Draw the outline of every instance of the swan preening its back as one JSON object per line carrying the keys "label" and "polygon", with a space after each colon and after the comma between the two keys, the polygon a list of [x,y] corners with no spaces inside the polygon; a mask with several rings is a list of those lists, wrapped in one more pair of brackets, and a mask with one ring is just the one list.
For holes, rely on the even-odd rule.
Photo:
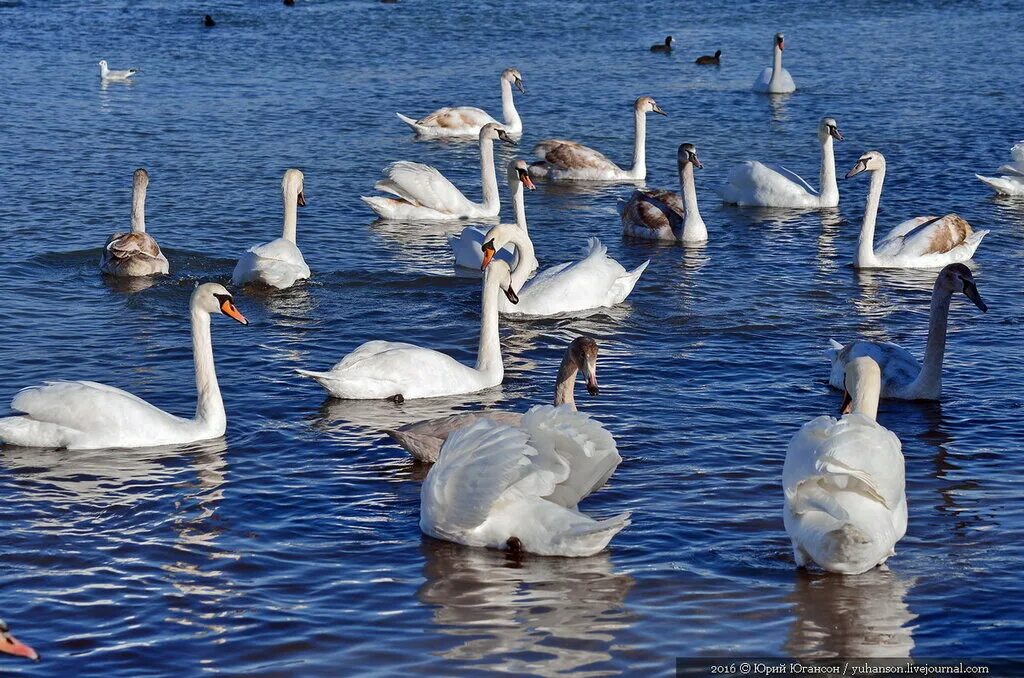
{"label": "swan preening its back", "polygon": [[746,161],[732,170],[728,177],[726,185],[720,192],[724,202],[741,206],[756,206],[782,208],[820,208],[836,207],[839,203],[839,193],[836,175],[833,141],[842,141],[843,137],[834,118],[826,117],[819,122],[817,134],[821,150],[821,165],[819,177],[820,192],[812,187],[797,174],[778,164],[766,164],[755,161]]}
{"label": "swan preening its back", "polygon": [[922,363],[905,349],[893,343],[859,340],[843,345],[834,341],[826,352],[832,364],[830,382],[835,388],[843,388],[845,370],[850,362],[864,356],[871,357],[880,368],[882,374],[881,397],[908,400],[939,400],[942,388],[942,366],[946,342],[948,317],[952,296],[956,293],[963,293],[983,312],[987,312],[987,307],[978,290],[971,271],[965,264],[956,263],[946,266],[939,274],[933,287],[927,341]]}
{"label": "swan preening its back", "polygon": [[789,93],[796,90],[796,85],[791,75],[782,65],[782,59],[784,48],[784,36],[781,32],[774,35],[773,46],[773,63],[772,67],[764,69],[754,83],[753,90],[760,93],[777,94]]}
{"label": "swan preening its back", "polygon": [[1014,196],[1024,196],[1024,141],[1020,141],[1012,147],[1011,152],[1013,162],[1000,166],[997,171],[1003,176],[995,177],[988,177],[977,174],[975,176],[998,193],[1003,195]]}
{"label": "swan preening its back", "polygon": [[[385,431],[417,461],[431,463],[436,461],[441,448],[451,433],[468,426],[481,419],[487,419],[503,425],[516,426],[521,422],[523,414],[497,411],[478,411],[457,414],[446,417],[421,421],[403,426],[396,430]],[[575,411],[574,389],[577,373],[582,370],[588,393],[595,396],[599,391],[596,373],[598,345],[591,337],[578,337],[570,343],[565,352],[555,380],[554,406],[566,405]]]}
{"label": "swan preening its back", "polygon": [[875,421],[882,381],[879,367],[870,357],[860,357],[847,364],[844,373],[845,397],[841,419],[823,415],[805,424],[789,443],[783,471],[785,527],[790,536],[797,566],[815,563],[827,571],[845,574],[860,574],[884,562],[895,553],[895,544],[905,535],[907,524],[904,460],[899,439]]}
{"label": "swan preening its back", "polygon": [[133,194],[130,232],[125,233],[121,232],[113,234],[105,245],[100,264],[102,272],[115,276],[128,277],[167,274],[169,270],[168,262],[156,241],[146,233],[145,216],[145,203],[149,177],[145,169],[136,169],[133,176]]}
{"label": "swan preening its back", "polygon": [[240,257],[233,272],[232,281],[235,285],[258,283],[279,289],[289,288],[298,281],[308,279],[311,273],[296,243],[297,208],[306,204],[304,193],[304,176],[300,170],[290,169],[284,173],[281,186],[284,211],[284,223],[281,237],[263,244],[252,247]]}
{"label": "swan preening its back", "polygon": [[513,84],[525,95],[525,88],[519,69],[509,68],[502,72],[500,79],[504,123],[499,123],[482,109],[471,107],[445,107],[416,120],[398,113],[397,116],[414,130],[417,136],[428,138],[470,138],[478,136],[481,128],[488,123],[500,124],[509,135],[517,136],[522,133],[522,122],[519,114],[515,107],[512,89]]}
{"label": "swan preening its back", "polygon": [[133,77],[138,73],[138,69],[132,68],[125,70],[113,70],[109,69],[108,64],[106,60],[102,60],[98,62],[101,81],[126,81]]}
{"label": "swan preening its back", "polygon": [[862,156],[846,176],[847,179],[866,171],[870,173],[870,185],[854,264],[855,268],[938,268],[947,264],[970,260],[988,230],[975,231],[963,218],[953,213],[940,217],[929,216],[910,219],[899,224],[875,245],[874,240],[875,224],[887,165],[882,154],[876,151],[869,151]]}
{"label": "swan preening its back", "polygon": [[19,446],[79,449],[115,448],[132,448],[183,444],[219,437],[225,433],[226,415],[215,370],[210,330],[210,314],[223,314],[243,324],[249,323],[234,305],[232,296],[221,284],[207,283],[196,288],[191,297],[190,306],[195,377],[198,399],[195,418],[187,419],[170,414],[123,390],[90,381],[54,381],[20,391],[12,400],[11,409],[22,414],[0,419],[0,443]]}
{"label": "swan preening its back", "polygon": [[500,211],[500,200],[495,169],[493,143],[495,139],[511,145],[517,144],[498,123],[488,123],[479,129],[479,140],[483,202],[475,203],[470,200],[435,168],[423,164],[403,161],[394,163],[384,171],[386,178],[375,183],[375,188],[392,196],[362,196],[362,200],[382,218],[388,219],[433,221],[472,218],[487,218],[497,216]]}
{"label": "swan preening its back", "polygon": [[697,157],[696,146],[684,142],[677,151],[677,161],[681,190],[679,194],[669,190],[649,189],[637,189],[622,208],[621,218],[624,235],[645,239],[678,241],[693,244],[707,241],[707,230],[698,209],[694,176],[694,168],[704,168]]}
{"label": "swan preening its back", "polygon": [[548,405],[531,408],[514,427],[483,419],[450,435],[422,485],[420,528],[428,536],[467,545],[554,556],[589,556],[603,550],[610,540],[630,523],[628,511],[605,520],[595,520],[579,512],[578,503],[605,484],[621,461],[614,439],[597,421],[566,406],[556,407]]}
{"label": "swan preening its back", "polygon": [[555,139],[540,141],[532,151],[540,160],[530,165],[530,175],[536,178],[558,181],[640,181],[646,178],[646,114],[652,112],[667,116],[652,97],[642,95],[634,102],[634,151],[632,164],[628,170],[624,170],[596,150],[575,142]]}

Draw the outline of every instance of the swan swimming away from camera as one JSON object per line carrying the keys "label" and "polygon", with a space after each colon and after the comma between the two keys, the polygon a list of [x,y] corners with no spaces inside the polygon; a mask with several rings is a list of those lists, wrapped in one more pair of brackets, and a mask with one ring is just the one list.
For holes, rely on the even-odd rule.
{"label": "swan swimming away from camera", "polygon": [[504,123],[500,123],[480,108],[472,107],[444,107],[417,120],[399,113],[395,114],[414,130],[417,136],[424,138],[472,138],[478,136],[481,128],[485,125],[491,123],[502,126],[509,135],[518,136],[522,134],[522,120],[515,107],[512,89],[513,84],[520,92],[525,93],[525,88],[522,77],[518,69],[510,68],[502,72],[500,79]]}
{"label": "swan swimming away from camera", "polygon": [[878,151],[869,151],[862,156],[846,176],[847,180],[864,171],[870,172],[870,185],[854,264],[855,268],[939,268],[946,264],[969,261],[989,230],[974,231],[964,219],[954,213],[940,217],[929,216],[910,219],[896,226],[878,243],[874,244],[875,225],[886,169],[885,158]]}
{"label": "swan swimming away from camera", "polygon": [[198,401],[194,418],[188,419],[170,414],[123,390],[91,381],[54,381],[21,390],[12,400],[11,409],[22,414],[0,419],[0,442],[14,446],[76,449],[133,448],[185,444],[222,436],[226,428],[226,415],[215,370],[210,329],[211,314],[224,314],[242,324],[249,323],[234,305],[232,296],[221,284],[207,283],[195,288],[190,301],[194,366]]}
{"label": "swan swimming away from camera", "polygon": [[102,60],[98,62],[101,81],[127,81],[133,77],[138,73],[138,69],[132,68],[125,70],[113,70],[109,69],[108,64],[106,60]]}
{"label": "swan swimming away from camera", "polygon": [[498,299],[501,292],[513,303],[517,300],[508,266],[503,262],[495,262],[494,270],[488,270],[483,280],[479,342],[475,367],[466,365],[443,353],[406,343],[383,341],[370,341],[358,347],[328,371],[322,372],[296,370],[301,375],[312,378],[322,385],[332,397],[343,399],[388,399],[403,400],[473,393],[500,384],[504,376],[498,324]]}
{"label": "swan swimming away from camera", "polygon": [[[418,461],[426,463],[435,463],[441,448],[451,433],[468,426],[481,419],[487,419],[503,425],[518,426],[524,416],[520,413],[484,410],[457,414],[446,417],[420,421],[403,426],[398,429],[384,431]],[[556,377],[554,393],[554,406],[566,405],[575,411],[574,387],[577,373],[582,371],[586,382],[587,391],[592,395],[597,395],[599,391],[596,373],[598,345],[591,337],[578,337],[571,342],[564,355]]]}
{"label": "swan swimming away from camera", "polygon": [[641,96],[634,102],[634,150],[632,166],[628,169],[622,169],[599,152],[576,142],[555,139],[540,141],[532,151],[540,160],[530,165],[530,175],[534,178],[555,181],[601,181],[624,182],[642,181],[646,176],[645,141],[646,133],[646,114],[651,112],[667,116],[651,96]]}
{"label": "swan swimming away from camera", "polygon": [[987,307],[978,290],[971,271],[966,265],[958,263],[948,265],[939,273],[933,288],[928,333],[923,363],[919,362],[909,351],[893,343],[857,340],[844,345],[834,341],[826,352],[832,364],[829,383],[836,388],[843,388],[845,366],[857,357],[867,356],[873,359],[882,371],[881,397],[906,400],[939,400],[942,387],[942,366],[946,343],[948,316],[953,293],[963,293],[983,312],[987,312]]}
{"label": "swan swimming away from camera", "polygon": [[429,221],[496,217],[501,209],[495,170],[493,140],[500,140],[505,144],[515,145],[515,141],[497,123],[488,123],[480,129],[479,140],[483,202],[478,204],[470,200],[435,168],[423,164],[403,161],[394,163],[385,170],[386,177],[375,184],[376,189],[394,196],[362,196],[362,200],[383,219]]}
{"label": "swan swimming away from camera", "polygon": [[778,164],[766,164],[755,161],[745,161],[730,172],[726,185],[720,192],[724,202],[741,206],[755,206],[781,208],[829,208],[838,206],[840,197],[837,183],[833,141],[842,141],[843,137],[834,118],[826,117],[819,122],[817,134],[821,149],[821,164],[819,178],[820,192],[811,187],[808,182],[795,173]]}
{"label": "swan swimming away from camera", "polygon": [[621,217],[624,235],[651,240],[679,241],[690,245],[708,241],[707,230],[698,208],[694,175],[695,168],[703,168],[693,144],[684,143],[677,150],[677,161],[681,190],[678,194],[670,190],[650,189],[637,189],[621,209]]}
{"label": "swan swimming away from camera", "polygon": [[895,544],[905,535],[908,517],[905,490],[905,464],[899,439],[876,421],[881,384],[879,365],[865,355],[849,362],[845,369],[845,396],[840,419],[824,415],[805,424],[789,443],[783,471],[784,504],[784,524],[791,539],[796,562],[801,568],[814,562],[827,571],[845,574],[861,574],[884,562],[895,553]]}
{"label": "swan swimming away from camera", "polygon": [[782,59],[784,47],[784,36],[781,32],[774,35],[773,50],[773,63],[772,67],[764,69],[754,83],[753,90],[758,93],[777,94],[790,93],[796,90],[796,85],[791,75],[782,65]]}
{"label": "swan swimming away from camera", "polygon": [[605,484],[621,461],[614,439],[597,421],[568,407],[544,405],[531,408],[514,427],[483,419],[450,435],[441,450],[437,461],[428,473],[421,490],[421,530],[428,536],[469,546],[494,548],[512,552],[552,556],[585,557],[602,551],[617,533],[630,524],[628,511],[604,520],[594,520],[578,511],[578,503]]}
{"label": "swan swimming away from camera", "polygon": [[282,196],[284,208],[284,225],[281,237],[266,243],[252,247],[238,260],[231,281],[236,285],[259,283],[279,289],[287,289],[299,281],[307,279],[312,275],[296,243],[297,207],[306,205],[303,188],[304,176],[298,169],[290,169],[285,172],[282,182]]}
{"label": "swan swimming away from camera", "polygon": [[113,234],[105,245],[100,264],[101,271],[110,275],[121,277],[129,277],[165,274],[169,272],[168,262],[155,239],[146,233],[145,216],[145,201],[149,178],[147,171],[141,168],[134,171],[133,179],[133,194],[130,232],[125,233],[121,232]]}
{"label": "swan swimming away from camera", "polygon": [[1020,141],[1012,147],[1011,152],[1013,162],[1003,165],[997,170],[1003,176],[995,177],[988,177],[977,174],[975,176],[999,194],[1010,196],[1024,196],[1024,141]]}

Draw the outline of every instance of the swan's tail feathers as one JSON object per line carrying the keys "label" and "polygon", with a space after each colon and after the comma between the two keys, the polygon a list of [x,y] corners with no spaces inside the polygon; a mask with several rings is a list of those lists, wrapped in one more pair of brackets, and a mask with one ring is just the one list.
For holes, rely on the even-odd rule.
{"label": "swan's tail feathers", "polygon": [[631,524],[629,511],[604,520],[580,522],[572,526],[564,536],[565,541],[572,544],[571,551],[573,555],[586,556],[593,555],[603,550],[615,535]]}
{"label": "swan's tail feathers", "polygon": [[635,269],[616,279],[612,286],[611,296],[614,304],[620,303],[626,299],[632,291],[640,277],[649,265],[651,260],[647,260]]}
{"label": "swan's tail feathers", "polygon": [[835,363],[838,360],[840,351],[844,348],[844,345],[830,338],[829,343],[829,348],[825,349],[825,354],[831,362]]}
{"label": "swan's tail feathers", "polygon": [[983,239],[991,231],[987,229],[982,230],[976,230],[964,241],[972,248],[972,252],[978,247]]}
{"label": "swan's tail feathers", "polygon": [[31,447],[58,448],[66,447],[69,443],[68,436],[69,430],[59,425],[49,422],[38,421],[25,416],[13,416],[0,419],[0,443],[14,446]]}
{"label": "swan's tail feathers", "polygon": [[330,383],[333,379],[333,376],[329,373],[312,371],[300,369],[295,369],[296,373],[302,376],[313,379],[330,392],[331,390]]}
{"label": "swan's tail feathers", "polygon": [[397,117],[412,128],[414,130],[418,130],[419,125],[418,120],[413,119],[400,113],[396,113]]}
{"label": "swan's tail feathers", "polygon": [[416,460],[425,463],[433,463],[437,461],[441,446],[443,441],[432,436],[427,436],[399,430],[386,429],[382,431],[392,438]]}
{"label": "swan's tail feathers", "polygon": [[360,199],[365,203],[380,217],[387,218],[393,214],[393,208],[394,199],[380,196],[360,196]]}
{"label": "swan's tail feathers", "polygon": [[605,256],[607,253],[607,247],[603,245],[597,237],[589,237],[587,241],[587,245],[584,253],[586,257],[595,256]]}

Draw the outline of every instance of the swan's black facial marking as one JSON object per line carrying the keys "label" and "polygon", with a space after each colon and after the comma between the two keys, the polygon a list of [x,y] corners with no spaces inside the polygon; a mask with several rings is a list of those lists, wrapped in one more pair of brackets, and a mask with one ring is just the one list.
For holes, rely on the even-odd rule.
{"label": "swan's black facial marking", "polygon": [[519,298],[516,292],[510,286],[504,289],[505,294],[510,303],[515,304],[519,304]]}
{"label": "swan's black facial marking", "polygon": [[503,128],[499,128],[496,130],[499,140],[509,145],[518,145],[518,142],[511,138],[507,132]]}

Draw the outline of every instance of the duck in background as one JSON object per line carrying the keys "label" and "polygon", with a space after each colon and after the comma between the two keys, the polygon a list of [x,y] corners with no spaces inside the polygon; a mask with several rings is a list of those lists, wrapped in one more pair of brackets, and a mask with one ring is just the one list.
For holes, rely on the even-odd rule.
{"label": "duck in background", "polygon": [[701,65],[720,65],[720,59],[722,51],[717,49],[714,55],[706,55],[698,57],[695,61],[696,64]]}
{"label": "duck in background", "polygon": [[655,43],[650,48],[650,52],[663,53],[670,53],[673,49],[673,43],[674,41],[673,36],[669,35],[665,39],[663,43]]}

